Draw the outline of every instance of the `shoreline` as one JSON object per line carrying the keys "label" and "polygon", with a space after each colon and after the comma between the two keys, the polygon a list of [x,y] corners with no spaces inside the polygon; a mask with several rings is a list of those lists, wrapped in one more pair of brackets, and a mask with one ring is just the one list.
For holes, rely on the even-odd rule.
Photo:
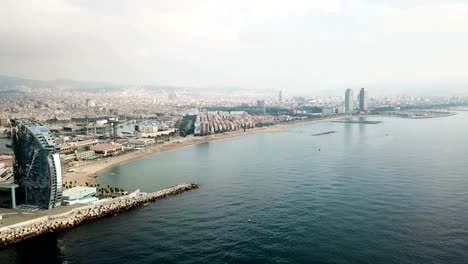
{"label": "shoreline", "polygon": [[70,229],[80,225],[82,223],[113,215],[145,205],[150,202],[153,202],[192,190],[198,189],[199,185],[195,183],[183,183],[154,192],[147,193],[136,191],[127,195],[109,200],[105,200],[89,205],[82,205],[76,208],[70,208],[65,212],[50,214],[50,212],[37,213],[35,218],[25,221],[20,221],[16,223],[0,228],[0,248],[6,246],[10,245],[29,238],[46,234]]}
{"label": "shoreline", "polygon": [[152,146],[144,150],[138,151],[100,160],[73,168],[77,171],[63,173],[63,182],[76,182],[76,186],[88,184],[96,184],[99,174],[107,170],[130,161],[143,158],[163,152],[172,150],[197,144],[201,144],[210,142],[229,139],[244,136],[265,133],[285,132],[290,127],[324,122],[328,122],[345,118],[345,116],[340,116],[338,117],[334,117],[312,120],[303,120],[293,121],[289,123],[282,123],[267,127],[259,127],[243,131],[242,130],[209,136],[197,137],[192,136],[190,137],[176,139],[167,143]]}

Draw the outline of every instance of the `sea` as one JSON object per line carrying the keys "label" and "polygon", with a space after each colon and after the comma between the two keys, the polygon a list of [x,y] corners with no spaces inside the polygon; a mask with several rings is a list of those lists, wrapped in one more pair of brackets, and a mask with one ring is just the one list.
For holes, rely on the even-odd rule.
{"label": "sea", "polygon": [[[468,263],[468,112],[459,112],[456,116],[428,119],[408,119],[388,117],[370,117],[366,119],[383,122],[379,124],[358,124],[326,122],[289,127],[288,131],[245,136],[180,148],[126,163],[110,169],[98,177],[100,186],[114,186],[129,190],[153,191],[184,182],[200,183],[200,188],[123,213],[88,223],[64,232],[34,238],[0,250],[0,263],[280,263],[401,263]],[[332,131],[336,133],[315,135]]]}

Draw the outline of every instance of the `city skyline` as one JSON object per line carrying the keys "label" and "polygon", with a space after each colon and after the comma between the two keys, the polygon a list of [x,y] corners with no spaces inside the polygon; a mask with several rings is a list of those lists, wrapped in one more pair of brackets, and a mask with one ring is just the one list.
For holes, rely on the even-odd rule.
{"label": "city skyline", "polygon": [[[126,90],[129,91],[133,90],[138,93],[142,89],[151,89],[171,92],[176,91],[211,92],[229,93],[236,92],[257,92],[271,95],[275,92],[278,99],[278,90],[270,88],[260,89],[220,85],[216,86],[176,86],[166,85],[144,84],[120,83],[110,81],[98,82],[73,80],[71,79],[32,79],[16,76],[8,76],[0,74],[0,91],[5,90],[11,91],[19,88],[42,89],[73,89],[77,91],[90,92],[109,92]],[[451,83],[457,89],[449,90],[445,90],[446,86],[439,82],[425,83],[409,82],[411,83],[396,83],[393,85],[367,86],[372,88],[374,96],[412,96],[416,97],[439,96],[468,96],[468,86],[461,83]],[[298,96],[340,96],[345,88],[351,86],[345,85],[333,89],[317,91],[305,91],[301,92],[297,91],[290,91],[285,93],[281,90],[283,99]],[[352,89],[358,90],[364,85],[355,85]]]}

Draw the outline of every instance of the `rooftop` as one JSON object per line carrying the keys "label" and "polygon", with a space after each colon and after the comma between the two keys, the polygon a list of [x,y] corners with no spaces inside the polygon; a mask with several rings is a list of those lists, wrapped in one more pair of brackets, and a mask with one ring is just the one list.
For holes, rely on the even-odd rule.
{"label": "rooftop", "polygon": [[45,147],[56,147],[56,144],[53,135],[51,134],[49,129],[38,122],[35,121],[30,119],[18,119],[14,122],[26,127],[32,134],[36,136],[40,143]]}
{"label": "rooftop", "polygon": [[74,199],[79,199],[85,196],[96,193],[96,188],[94,187],[89,187],[77,186],[63,191],[63,195],[64,199],[67,198],[71,200]]}
{"label": "rooftop", "polygon": [[92,150],[99,151],[106,151],[110,150],[121,149],[122,147],[122,145],[118,144],[99,144],[91,147]]}

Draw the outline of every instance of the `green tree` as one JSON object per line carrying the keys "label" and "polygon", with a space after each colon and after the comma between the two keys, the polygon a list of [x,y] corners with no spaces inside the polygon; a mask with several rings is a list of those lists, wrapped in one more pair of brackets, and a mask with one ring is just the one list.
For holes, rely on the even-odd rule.
{"label": "green tree", "polygon": [[196,120],[196,115],[186,115],[176,124],[176,128],[179,130],[179,134],[183,137],[184,137],[193,133],[194,129],[194,124]]}

